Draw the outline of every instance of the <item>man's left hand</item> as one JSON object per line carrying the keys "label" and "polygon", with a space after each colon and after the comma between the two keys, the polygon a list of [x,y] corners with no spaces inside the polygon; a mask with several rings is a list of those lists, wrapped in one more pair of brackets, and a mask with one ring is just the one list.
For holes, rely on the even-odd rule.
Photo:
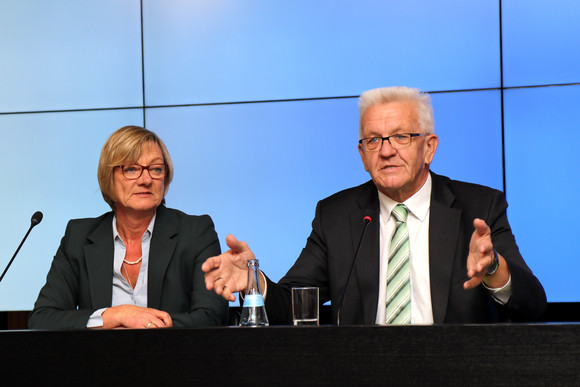
{"label": "man's left hand", "polygon": [[509,278],[509,270],[503,257],[498,254],[499,264],[498,270],[492,275],[486,277],[489,268],[493,263],[495,258],[491,238],[491,230],[484,220],[475,218],[474,223],[475,230],[472,235],[469,248],[469,254],[467,260],[467,274],[470,279],[464,283],[464,289],[471,289],[479,286],[484,279],[487,287],[494,288],[500,288],[508,282]]}

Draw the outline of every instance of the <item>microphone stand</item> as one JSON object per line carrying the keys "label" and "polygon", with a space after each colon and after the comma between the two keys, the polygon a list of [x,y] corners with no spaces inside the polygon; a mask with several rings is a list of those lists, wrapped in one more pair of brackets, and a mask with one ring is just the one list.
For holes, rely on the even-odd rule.
{"label": "microphone stand", "polygon": [[33,227],[40,223],[43,217],[43,216],[42,212],[38,211],[33,214],[33,215],[31,219],[31,224],[28,230],[20,244],[0,277],[0,281],[3,279],[7,271],[11,265],[22,246],[27,238]]}
{"label": "microphone stand", "polygon": [[352,264],[350,270],[346,283],[337,312],[337,326],[340,326],[340,318],[343,304],[348,287],[350,283],[351,277],[353,273],[356,262],[358,258],[361,246],[369,224],[372,222],[372,218],[369,216],[365,216],[363,219],[365,224],[358,246],[356,250],[355,256]]}

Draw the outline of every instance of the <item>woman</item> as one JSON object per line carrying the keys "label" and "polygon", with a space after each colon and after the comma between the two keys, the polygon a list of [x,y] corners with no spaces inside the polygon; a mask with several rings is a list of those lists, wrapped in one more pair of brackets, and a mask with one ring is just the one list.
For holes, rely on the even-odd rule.
{"label": "woman", "polygon": [[173,175],[173,165],[165,145],[155,133],[136,126],[126,126],[113,133],[103,146],[98,167],[98,180],[103,197],[113,210],[97,218],[71,220],[54,259],[45,285],[41,290],[29,320],[29,327],[44,329],[113,328],[153,328],[221,325],[227,322],[228,304],[222,298],[206,290],[201,265],[207,258],[220,254],[219,241],[210,216],[190,216],[176,210],[166,208],[163,202]]}

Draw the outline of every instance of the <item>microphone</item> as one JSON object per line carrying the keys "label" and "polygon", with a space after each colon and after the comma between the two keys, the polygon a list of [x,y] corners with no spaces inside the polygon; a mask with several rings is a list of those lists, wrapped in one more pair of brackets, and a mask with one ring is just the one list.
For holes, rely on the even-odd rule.
{"label": "microphone", "polygon": [[31,224],[28,230],[20,244],[0,277],[0,281],[3,279],[7,271],[14,260],[20,249],[24,243],[32,229],[35,226],[41,222],[43,218],[43,216],[42,212],[38,211],[33,214],[33,215],[31,219]]}
{"label": "microphone", "polygon": [[363,220],[365,223],[363,231],[357,248],[355,254],[346,283],[339,305],[337,313],[337,326],[341,325],[340,324],[340,318],[343,304],[347,291],[354,269],[356,262],[358,258],[361,246],[365,236],[368,225],[372,222],[372,218],[369,216],[364,216]]}

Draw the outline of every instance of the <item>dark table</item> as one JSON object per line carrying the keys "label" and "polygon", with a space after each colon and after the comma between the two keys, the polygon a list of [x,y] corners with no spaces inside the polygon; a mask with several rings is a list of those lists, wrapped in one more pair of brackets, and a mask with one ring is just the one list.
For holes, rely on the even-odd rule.
{"label": "dark table", "polygon": [[139,386],[162,385],[166,386],[183,385],[240,386],[299,385],[465,385],[580,385],[580,324],[500,324],[496,325],[380,326],[347,326],[239,328],[231,327],[191,329],[88,331],[0,331],[1,362],[4,380],[15,380],[14,385],[106,385]]}

